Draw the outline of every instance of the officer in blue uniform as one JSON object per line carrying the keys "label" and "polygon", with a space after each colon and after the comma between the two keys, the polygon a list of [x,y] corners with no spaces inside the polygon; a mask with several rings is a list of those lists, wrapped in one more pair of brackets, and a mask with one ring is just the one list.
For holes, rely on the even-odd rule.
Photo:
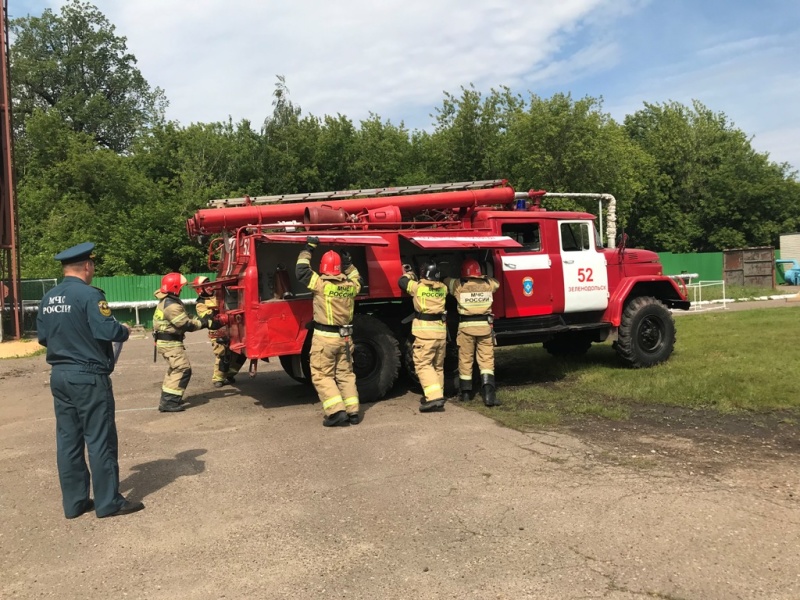
{"label": "officer in blue uniform", "polygon": [[[115,403],[110,377],[114,367],[113,342],[124,342],[129,338],[130,327],[113,318],[103,291],[90,285],[94,274],[94,243],[86,242],[65,250],[54,257],[63,264],[64,280],[42,297],[37,318],[38,342],[47,348],[46,360],[52,366],[50,383],[56,419],[57,447],[57,460],[64,514],[69,520],[94,509],[98,517],[118,516],[144,509],[142,502],[129,502],[119,492],[118,441],[115,420]],[[94,500],[89,497],[90,474],[85,457],[85,445],[88,449]]]}

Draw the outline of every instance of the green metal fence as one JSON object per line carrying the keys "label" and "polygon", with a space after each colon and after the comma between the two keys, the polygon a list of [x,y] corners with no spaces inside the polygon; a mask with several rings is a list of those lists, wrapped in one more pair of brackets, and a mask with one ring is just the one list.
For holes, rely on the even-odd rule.
{"label": "green metal fence", "polygon": [[[107,299],[110,303],[121,302],[136,302],[155,301],[154,293],[160,286],[162,275],[150,275],[146,276],[129,276],[95,277],[91,284],[104,290]],[[151,329],[154,307],[148,308],[114,308],[114,316],[119,320],[133,325],[137,324]],[[194,289],[186,285],[182,290],[180,297],[185,300],[191,300],[196,299],[197,295]],[[212,280],[216,277],[215,273],[191,273],[185,275],[190,284],[198,275],[203,275]]]}
{"label": "green metal fence", "polygon": [[667,275],[676,275],[684,273],[695,273],[700,276],[695,280],[710,281],[718,281],[723,279],[723,252],[708,253],[674,254],[670,252],[658,253],[663,267],[663,272]]}
{"label": "green metal fence", "polygon": [[[108,302],[130,302],[154,300],[154,293],[161,285],[161,275],[150,275],[146,276],[130,276],[96,277],[92,280],[92,285],[103,290]],[[196,294],[193,288],[185,286],[181,293],[181,298],[186,299],[196,298]],[[200,274],[215,280],[215,273],[197,273],[185,275],[190,284]]]}

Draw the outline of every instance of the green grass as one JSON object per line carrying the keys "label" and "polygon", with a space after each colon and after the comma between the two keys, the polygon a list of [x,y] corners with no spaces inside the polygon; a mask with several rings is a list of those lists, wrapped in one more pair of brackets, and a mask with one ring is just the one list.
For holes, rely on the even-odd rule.
{"label": "green grass", "polygon": [[793,342],[799,312],[794,307],[759,310],[686,314],[676,318],[677,340],[674,354],[666,363],[647,369],[632,369],[624,366],[609,343],[595,344],[585,356],[573,359],[552,358],[540,345],[499,348],[496,352],[496,376],[503,407],[487,410],[477,401],[477,409],[512,427],[520,429],[550,425],[589,415],[612,419],[626,419],[635,407],[654,405],[710,410],[727,413],[800,409],[800,395],[796,390],[800,360],[800,347]]}

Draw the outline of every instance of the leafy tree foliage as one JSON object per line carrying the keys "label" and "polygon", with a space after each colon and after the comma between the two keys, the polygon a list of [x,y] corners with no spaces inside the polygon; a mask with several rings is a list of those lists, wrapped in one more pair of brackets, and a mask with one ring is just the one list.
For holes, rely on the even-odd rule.
{"label": "leafy tree foliage", "polygon": [[780,233],[796,231],[800,214],[800,190],[787,165],[772,164],[766,155],[755,151],[746,135],[732,124],[723,113],[714,113],[698,101],[691,108],[675,102],[661,104],[645,104],[645,108],[625,118],[625,127],[630,138],[652,158],[656,169],[643,174],[644,189],[635,196],[629,229],[635,239],[649,244],[655,249],[675,252],[712,251],[738,247],[777,245]]}
{"label": "leafy tree foliage", "polygon": [[[139,274],[205,270],[206,249],[186,237],[184,221],[213,198],[506,178],[518,189],[611,193],[618,199],[618,219],[635,245],[660,251],[689,252],[777,244],[779,234],[800,229],[800,184],[787,164],[776,164],[752,148],[749,137],[726,118],[695,101],[690,107],[674,102],[647,104],[619,124],[603,111],[602,99],[556,94],[549,98],[516,95],[505,87],[483,94],[470,85],[453,94],[446,92],[432,119],[432,130],[410,130],[373,114],[356,125],[345,115],[318,117],[306,114],[291,101],[285,78],[277,77],[270,112],[257,131],[247,120],[183,125],[163,120],[164,97],[160,89],[151,90],[113,26],[91,5],[71,0],[58,15],[46,9],[41,17],[15,19],[11,77],[17,130],[16,151],[23,276],[55,276],[60,271],[52,256],[65,247],[91,238],[99,245],[98,275]],[[546,207],[595,211],[597,204],[545,198]]]}
{"label": "leafy tree foliage", "polygon": [[163,119],[166,102],[161,89],[152,90],[136,66],[136,58],[127,52],[126,39],[115,35],[115,27],[92,5],[75,0],[70,0],[57,15],[49,8],[40,17],[30,16],[11,20],[9,26],[15,40],[10,50],[11,90],[15,123],[24,130],[27,121],[37,109],[45,111],[55,109],[74,131],[91,135],[99,146],[119,152],[127,151],[138,132]]}

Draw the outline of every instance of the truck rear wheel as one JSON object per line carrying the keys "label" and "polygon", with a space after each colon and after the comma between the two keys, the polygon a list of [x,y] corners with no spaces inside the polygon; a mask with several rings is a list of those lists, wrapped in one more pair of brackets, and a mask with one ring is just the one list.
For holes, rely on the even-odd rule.
{"label": "truck rear wheel", "polygon": [[301,355],[284,355],[279,357],[280,364],[284,370],[290,377],[296,381],[307,385],[311,384],[309,367],[308,362],[308,353]]}
{"label": "truck rear wheel", "polygon": [[667,360],[673,351],[675,342],[675,325],[672,315],[664,304],[654,297],[637,297],[626,306],[623,312],[617,340],[613,346],[620,357],[632,367],[637,368],[653,366]]}
{"label": "truck rear wheel", "polygon": [[[353,322],[354,327],[353,336],[354,347],[353,360],[353,369],[356,376],[360,402],[373,402],[385,396],[397,380],[400,366],[400,355],[398,342],[389,328],[379,320],[368,315],[356,315]],[[311,384],[311,376],[309,358],[312,336],[310,331],[301,355],[288,355],[279,357],[281,365],[287,374],[295,380],[304,384]]]}
{"label": "truck rear wheel", "polygon": [[398,342],[390,328],[378,319],[368,315],[356,315],[353,322],[354,327],[353,338],[355,349],[353,357],[353,368],[356,375],[360,402],[372,402],[383,398],[394,385],[398,377],[400,365],[400,352]]}

